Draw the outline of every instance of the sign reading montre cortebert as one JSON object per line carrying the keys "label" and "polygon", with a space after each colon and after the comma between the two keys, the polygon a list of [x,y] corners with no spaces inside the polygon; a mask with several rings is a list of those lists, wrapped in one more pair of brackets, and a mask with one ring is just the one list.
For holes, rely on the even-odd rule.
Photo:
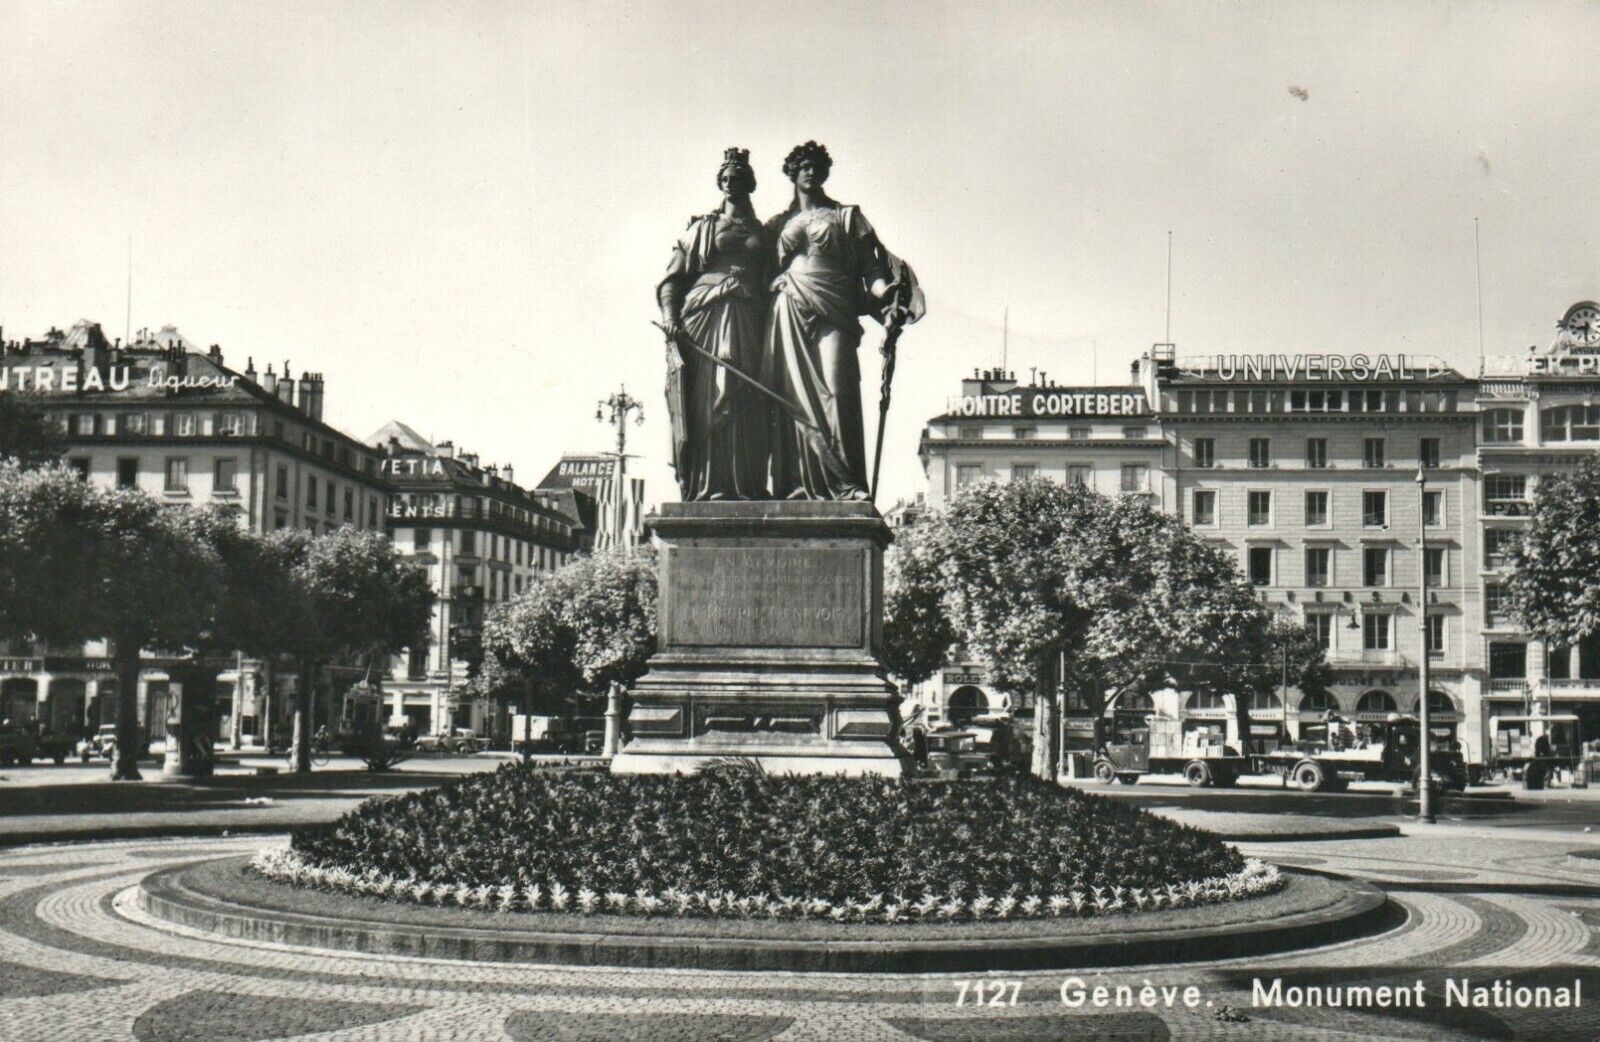
{"label": "sign reading montre cortebert", "polygon": [[674,547],[670,550],[672,579],[667,617],[669,643],[677,645],[816,647],[848,647],[864,645],[866,551],[768,546],[745,548]]}

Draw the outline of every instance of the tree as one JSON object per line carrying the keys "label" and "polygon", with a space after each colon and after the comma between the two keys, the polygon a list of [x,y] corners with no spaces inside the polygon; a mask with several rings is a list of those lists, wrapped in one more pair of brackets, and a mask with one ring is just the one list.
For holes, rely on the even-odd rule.
{"label": "tree", "polygon": [[67,449],[67,443],[61,428],[49,419],[40,407],[36,396],[22,393],[0,393],[0,458],[14,459],[26,470],[57,464]]}
{"label": "tree", "polygon": [[220,566],[215,552],[194,534],[181,514],[134,490],[108,490],[91,487],[70,471],[57,467],[28,471],[12,460],[0,462],[0,630],[9,636],[67,645],[98,638],[109,640],[117,682],[118,732],[112,775],[114,780],[139,780],[138,682],[143,648],[181,649],[191,645],[215,612],[220,592]]}
{"label": "tree", "polygon": [[1600,632],[1600,458],[1588,457],[1573,473],[1541,479],[1536,489],[1532,524],[1510,553],[1510,573],[1505,586],[1512,608],[1529,634],[1554,646],[1572,646]]}
{"label": "tree", "polygon": [[611,551],[578,557],[558,571],[537,577],[521,595],[489,611],[483,629],[484,662],[479,689],[501,693],[517,680],[527,684],[535,695],[548,699],[563,699],[573,692],[604,693],[614,684],[626,687],[641,675],[656,646],[657,575],[654,550],[648,547],[631,552]]}
{"label": "tree", "polygon": [[286,598],[293,611],[285,645],[299,661],[300,681],[294,713],[295,771],[310,772],[311,718],[317,673],[330,661],[339,656],[371,657],[413,644],[427,629],[436,597],[424,572],[402,561],[383,534],[342,526],[319,537],[288,529],[269,536],[269,553],[288,562],[292,587]]}
{"label": "tree", "polygon": [[958,638],[945,607],[939,571],[938,547],[929,528],[914,526],[900,531],[885,560],[885,584],[882,662],[908,689],[932,677],[945,662]]}
{"label": "tree", "polygon": [[176,515],[198,540],[214,550],[220,565],[220,594],[195,641],[195,654],[187,668],[178,711],[185,773],[205,773],[210,765],[191,763],[197,749],[205,747],[189,741],[190,736],[215,725],[211,692],[226,656],[243,653],[266,662],[270,685],[271,663],[278,656],[294,651],[302,602],[292,571],[303,550],[298,540],[270,537],[244,526],[238,510],[215,505],[199,509],[179,509]]}
{"label": "tree", "polygon": [[1034,479],[1003,484],[985,481],[966,489],[928,523],[948,616],[964,645],[986,662],[991,681],[1005,691],[1037,694],[1034,771],[1053,778],[1058,758],[1057,693],[1097,718],[1119,693],[1169,685],[1196,691],[1224,691],[1262,682],[1261,656],[1269,641],[1270,617],[1227,555],[1201,540],[1180,521],[1157,512],[1135,497],[1109,498],[1079,486]]}

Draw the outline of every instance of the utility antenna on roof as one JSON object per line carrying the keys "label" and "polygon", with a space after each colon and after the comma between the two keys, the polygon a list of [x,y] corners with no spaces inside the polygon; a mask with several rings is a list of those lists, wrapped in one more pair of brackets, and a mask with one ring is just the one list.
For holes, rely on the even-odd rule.
{"label": "utility antenna on roof", "polygon": [[1481,274],[1481,247],[1479,231],[1479,218],[1475,215],[1474,220],[1475,265],[1479,350],[1481,371],[1485,351],[1482,289]]}
{"label": "utility antenna on roof", "polygon": [[1168,344],[1172,342],[1170,328],[1172,291],[1172,232],[1169,228],[1168,234],[1166,302],[1166,317],[1164,342]]}
{"label": "utility antenna on roof", "polygon": [[1002,373],[1006,372],[1008,356],[1009,306],[1004,309],[1003,316],[1002,347],[1002,360],[1001,369]]}
{"label": "utility antenna on roof", "polygon": [[132,279],[132,254],[133,238],[130,232],[128,237],[127,260],[127,281],[125,317],[125,330],[124,343],[131,348],[132,344],[131,337],[131,301]]}

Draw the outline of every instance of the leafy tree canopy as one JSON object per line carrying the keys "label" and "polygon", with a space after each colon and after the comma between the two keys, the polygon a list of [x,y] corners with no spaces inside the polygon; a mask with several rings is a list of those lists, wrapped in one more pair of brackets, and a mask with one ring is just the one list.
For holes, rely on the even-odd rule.
{"label": "leafy tree canopy", "polygon": [[899,532],[885,559],[884,646],[882,660],[890,672],[910,686],[928,680],[946,662],[959,638],[944,605],[937,544],[930,528],[915,525]]}
{"label": "leafy tree canopy", "polygon": [[1506,586],[1512,606],[1529,634],[1556,645],[1571,646],[1600,631],[1600,459],[1589,457],[1572,473],[1544,478],[1537,485],[1532,525],[1510,554],[1510,573]]}
{"label": "leafy tree canopy", "polygon": [[0,461],[0,632],[63,644],[104,637],[134,646],[180,648],[192,645],[217,610],[221,595],[221,563],[215,550],[198,538],[182,512],[169,509],[136,490],[109,490],[90,486],[72,472],[58,467],[28,471],[12,460]]}
{"label": "leafy tree canopy", "polygon": [[24,468],[30,469],[48,466],[59,461],[67,449],[66,439],[59,426],[48,418],[39,405],[34,395],[14,392],[0,392],[0,458],[11,458]]}
{"label": "leafy tree canopy", "polygon": [[402,561],[385,535],[344,525],[315,538],[301,531],[280,530],[267,539],[268,559],[289,560],[293,589],[288,598],[301,609],[290,641],[300,655],[314,659],[387,651],[413,643],[428,627],[435,598],[425,572]]}
{"label": "leafy tree canopy", "polygon": [[556,572],[539,576],[521,595],[489,611],[483,629],[484,662],[479,686],[487,691],[504,685],[516,676],[527,680],[539,694],[562,695],[576,691],[603,692],[614,682],[629,684],[643,673],[656,645],[657,576],[655,552],[647,547],[631,553],[607,552],[578,557]]}
{"label": "leafy tree canopy", "polygon": [[1227,554],[1203,541],[1179,521],[1133,497],[1109,498],[1080,486],[1033,480],[971,485],[928,522],[926,553],[935,561],[944,609],[955,632],[972,652],[987,663],[992,682],[1006,690],[1025,692],[1052,678],[1057,661],[1064,663],[1063,687],[1092,708],[1102,706],[1111,692],[1173,685],[1183,689],[1246,692],[1273,688],[1278,680],[1272,619]]}

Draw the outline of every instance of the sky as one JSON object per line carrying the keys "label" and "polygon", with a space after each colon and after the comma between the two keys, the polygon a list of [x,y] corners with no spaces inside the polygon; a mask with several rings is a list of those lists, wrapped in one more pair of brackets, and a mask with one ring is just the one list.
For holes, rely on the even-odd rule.
{"label": "sky", "polygon": [[[0,0],[0,325],[10,340],[89,317],[112,334],[171,324],[242,369],[245,357],[326,375],[328,419],[360,438],[393,417],[536,481],[563,452],[608,449],[613,431],[594,419],[596,402],[624,386],[646,406],[627,443],[651,503],[674,499],[654,287],[688,218],[717,206],[715,174],[724,147],[751,149],[762,217],[788,205],[783,154],[813,138],[834,155],[830,195],[861,207],[888,246],[914,265],[928,298],[928,316],[902,335],[879,505],[926,487],[915,449],[921,428],[976,367],[1036,368],[1069,385],[1126,380],[1129,362],[1167,334],[1167,238],[1172,235],[1170,334],[1180,353],[1430,353],[1474,371],[1480,347],[1474,217],[1481,242],[1483,344],[1491,356],[1547,344],[1568,304],[1600,296],[1600,3],[762,3],[40,3]],[[870,323],[861,351],[869,436],[874,435],[878,330]]]}

